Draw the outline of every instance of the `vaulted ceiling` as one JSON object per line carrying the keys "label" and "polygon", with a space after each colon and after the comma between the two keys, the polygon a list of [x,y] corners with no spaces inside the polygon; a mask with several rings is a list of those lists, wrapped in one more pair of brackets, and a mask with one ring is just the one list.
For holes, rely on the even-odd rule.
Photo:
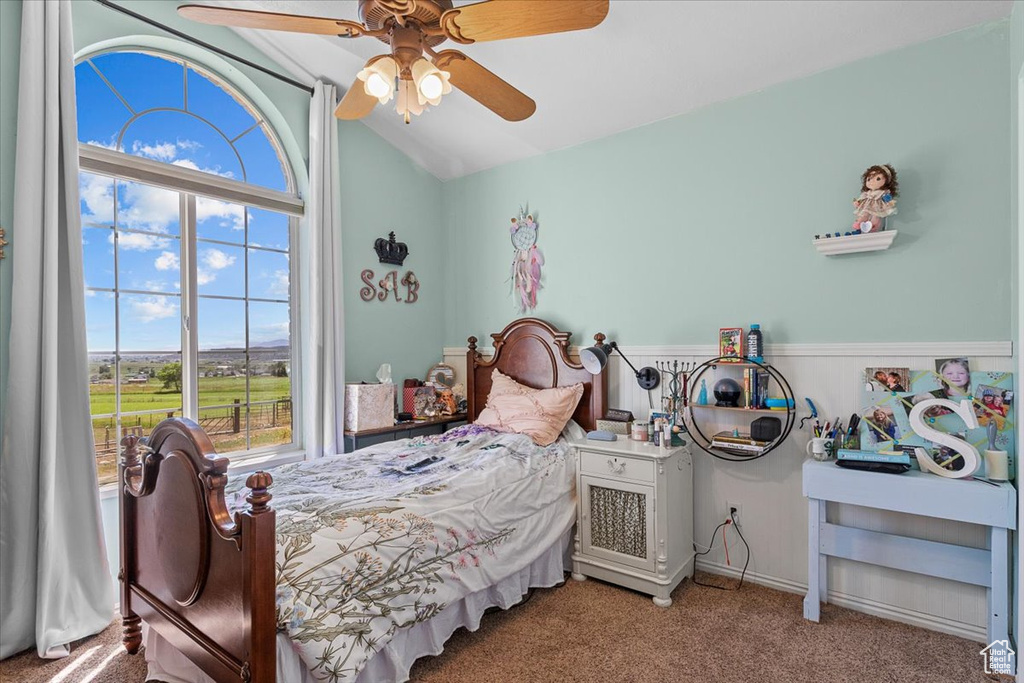
{"label": "vaulted ceiling", "polygon": [[[530,119],[515,123],[506,122],[458,90],[445,97],[441,104],[405,125],[392,106],[378,106],[365,122],[372,129],[441,179],[450,179],[520,159],[596,139],[900,47],[1010,15],[1012,0],[936,1],[925,0],[725,1],[612,0],[607,20],[593,30],[468,45],[459,48],[537,101],[537,111]],[[238,33],[305,83],[326,78],[346,90],[367,59],[387,49],[374,38],[350,39],[238,28]],[[244,8],[358,20],[357,0],[190,0]]]}

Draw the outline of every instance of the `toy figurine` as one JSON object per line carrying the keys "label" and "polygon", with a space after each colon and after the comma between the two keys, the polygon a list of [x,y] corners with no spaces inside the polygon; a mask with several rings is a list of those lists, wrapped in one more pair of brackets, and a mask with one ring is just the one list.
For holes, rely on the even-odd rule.
{"label": "toy figurine", "polygon": [[701,388],[698,397],[697,405],[708,405],[708,393],[706,384],[706,380],[702,379],[701,384]]}
{"label": "toy figurine", "polygon": [[457,411],[457,403],[453,392],[451,389],[445,388],[440,391],[438,404],[441,410],[441,415],[454,415]]}
{"label": "toy figurine", "polygon": [[870,166],[862,176],[862,187],[860,195],[853,202],[856,219],[851,227],[864,233],[876,232],[882,229],[884,225],[883,219],[896,213],[896,199],[898,195],[898,184],[896,170],[888,164]]}

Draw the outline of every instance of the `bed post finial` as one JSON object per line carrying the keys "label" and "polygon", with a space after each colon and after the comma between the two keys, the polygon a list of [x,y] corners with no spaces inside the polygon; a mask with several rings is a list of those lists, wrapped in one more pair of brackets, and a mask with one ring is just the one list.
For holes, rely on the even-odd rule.
{"label": "bed post finial", "polygon": [[273,496],[267,490],[273,482],[272,476],[268,472],[262,471],[257,471],[250,475],[246,480],[246,486],[251,490],[245,501],[249,503],[252,514],[259,514],[271,511],[268,505]]}
{"label": "bed post finial", "polygon": [[602,346],[606,337],[606,335],[600,332],[599,332],[594,335],[595,345],[598,346]]}
{"label": "bed post finial", "polygon": [[468,348],[470,352],[476,351],[477,347],[477,338],[474,336],[470,336],[468,339]]}

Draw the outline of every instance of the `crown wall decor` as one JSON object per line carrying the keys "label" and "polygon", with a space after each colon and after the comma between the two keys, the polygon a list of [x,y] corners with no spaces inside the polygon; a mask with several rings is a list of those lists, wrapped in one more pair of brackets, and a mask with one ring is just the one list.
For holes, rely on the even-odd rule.
{"label": "crown wall decor", "polygon": [[397,242],[394,231],[391,231],[387,239],[382,237],[375,240],[374,245],[374,249],[379,257],[379,262],[401,266],[409,253],[408,246],[402,242]]}

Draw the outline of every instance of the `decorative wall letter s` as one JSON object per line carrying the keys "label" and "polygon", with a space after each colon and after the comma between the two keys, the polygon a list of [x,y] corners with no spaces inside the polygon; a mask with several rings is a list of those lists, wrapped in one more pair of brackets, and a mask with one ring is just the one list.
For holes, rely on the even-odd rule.
{"label": "decorative wall letter s", "polygon": [[366,285],[360,289],[360,295],[363,301],[373,301],[376,297],[376,290],[373,283],[374,271],[370,269],[364,269],[361,274],[361,279]]}
{"label": "decorative wall letter s", "polygon": [[962,418],[968,429],[978,428],[978,421],[970,400],[964,400],[958,403],[948,399],[933,398],[916,403],[908,416],[912,429],[920,436],[928,440],[947,447],[959,453],[965,462],[961,470],[952,470],[941,467],[935,463],[925,448],[915,448],[915,453],[921,469],[948,478],[963,478],[973,475],[980,466],[980,458],[978,450],[971,444],[950,434],[935,429],[927,425],[922,418],[923,413],[930,408],[937,407],[947,408]]}

